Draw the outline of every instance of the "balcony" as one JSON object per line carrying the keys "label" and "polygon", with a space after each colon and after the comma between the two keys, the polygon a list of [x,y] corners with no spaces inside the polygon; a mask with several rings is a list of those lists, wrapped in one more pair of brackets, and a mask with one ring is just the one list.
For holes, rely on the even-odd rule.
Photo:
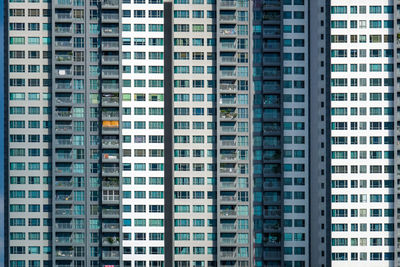
{"label": "balcony", "polygon": [[55,111],[55,113],[56,117],[61,118],[72,118],[72,111]]}
{"label": "balcony", "polygon": [[233,168],[220,168],[220,173],[231,174],[235,174],[237,173],[237,169]]}
{"label": "balcony", "polygon": [[73,224],[71,223],[55,223],[56,228],[59,230],[68,230],[73,229]]}
{"label": "balcony", "polygon": [[72,153],[56,153],[56,159],[61,160],[71,160],[72,158]]}
{"label": "balcony", "polygon": [[57,97],[56,95],[55,101],[56,99],[56,103],[61,104],[71,104],[72,102],[72,97]]}
{"label": "balcony", "polygon": [[109,246],[111,245],[116,246],[120,244],[119,239],[119,237],[113,236],[114,237],[108,236],[110,237],[103,237],[102,240],[102,244],[105,245]]}
{"label": "balcony", "polygon": [[102,159],[105,160],[118,160],[119,158],[119,154],[117,153],[103,153],[102,155]]}
{"label": "balcony", "polygon": [[56,187],[71,187],[73,184],[73,182],[71,181],[56,181],[55,184]]}
{"label": "balcony", "polygon": [[235,7],[237,6],[237,2],[235,1],[221,1],[220,2],[219,1],[220,7]]}
{"label": "balcony", "polygon": [[72,74],[72,70],[70,69],[56,69],[55,72],[56,76],[71,76]]}
{"label": "balcony", "polygon": [[280,229],[281,228],[279,224],[268,225],[264,224],[263,228],[265,232],[274,231],[276,231]]}
{"label": "balcony", "polygon": [[237,158],[236,154],[221,154],[220,157],[221,160],[230,160],[228,161],[236,160]]}
{"label": "balcony", "polygon": [[103,174],[107,174],[110,175],[108,174],[118,175],[119,173],[119,167],[103,167],[102,170]]}
{"label": "balcony", "polygon": [[228,78],[232,77],[230,78],[236,77],[236,72],[233,70],[221,70],[220,73],[221,77],[224,78]]}
{"label": "balcony", "polygon": [[57,1],[56,5],[61,6],[69,6],[70,9],[72,5],[72,0],[57,0]]}
{"label": "balcony", "polygon": [[235,216],[237,215],[237,211],[233,210],[221,210],[220,212],[220,216]]}
{"label": "balcony", "polygon": [[220,84],[220,90],[225,91],[236,91],[237,89],[237,85],[235,84]]}
{"label": "balcony", "polygon": [[103,83],[102,86],[102,90],[119,90],[119,84],[115,83],[116,84],[110,83]]}
{"label": "balcony", "polygon": [[119,60],[119,56],[117,55],[103,55],[102,58],[102,64],[118,64]]}
{"label": "balcony", "polygon": [[103,223],[102,225],[102,229],[104,230],[108,230],[119,231],[119,223]]}
{"label": "balcony", "polygon": [[55,172],[58,174],[71,174],[72,172],[72,167],[58,167],[56,166],[55,168]]}
{"label": "balcony", "polygon": [[68,202],[72,201],[73,197],[72,198],[72,194],[68,195],[56,195],[56,198],[54,198],[58,201],[68,201]]}
{"label": "balcony", "polygon": [[68,62],[72,62],[72,55],[55,55],[55,58],[56,62],[63,62],[61,63]]}
{"label": "balcony", "polygon": [[120,210],[118,209],[103,209],[102,211],[102,215],[105,216],[119,216],[120,212]]}
{"label": "balcony", "polygon": [[225,133],[229,133],[236,132],[236,127],[234,126],[221,126],[221,131]]}
{"label": "balcony", "polygon": [[55,131],[57,132],[61,132],[72,131],[72,125],[55,125]]}
{"label": "balcony", "polygon": [[222,56],[220,57],[221,59],[221,63],[235,63],[237,62],[237,58],[234,56]]}
{"label": "balcony", "polygon": [[102,145],[104,146],[115,147],[119,145],[119,140],[117,139],[103,139],[102,141]]}
{"label": "balcony", "polygon": [[223,22],[229,22],[236,21],[236,15],[220,15],[219,18],[220,21]]}
{"label": "balcony", "polygon": [[223,245],[232,245],[236,244],[236,238],[221,238],[220,240],[220,244]]}
{"label": "balcony", "polygon": [[119,32],[119,28],[117,27],[103,27],[102,30],[102,35],[105,36],[118,36]]}
{"label": "balcony", "polygon": [[56,139],[55,142],[57,145],[65,145],[67,146],[72,145],[72,139]]}
{"label": "balcony", "polygon": [[55,41],[55,45],[56,49],[59,48],[72,48],[72,42],[66,41]]}
{"label": "balcony", "polygon": [[118,69],[114,69],[104,70],[103,68],[102,73],[102,78],[118,78],[119,76],[119,71]]}
{"label": "balcony", "polygon": [[231,147],[236,146],[236,141],[234,140],[221,140],[221,146],[226,147]]}
{"label": "balcony", "polygon": [[220,201],[225,202],[233,202],[237,201],[237,197],[235,196],[220,196]]}
{"label": "balcony", "polygon": [[282,199],[278,196],[264,196],[263,199],[264,202],[275,202],[273,203],[277,202],[280,202],[281,200]]}
{"label": "balcony", "polygon": [[73,215],[73,210],[71,209],[56,209],[55,214],[59,216],[69,216]]}
{"label": "balcony", "polygon": [[73,257],[73,250],[56,250],[56,257]]}
{"label": "balcony", "polygon": [[103,195],[102,198],[103,201],[110,202],[119,202],[120,198],[120,196],[118,195]]}
{"label": "balcony", "polygon": [[60,34],[72,34],[72,28],[70,27],[56,27],[55,29],[55,33]]}
{"label": "balcony", "polygon": [[220,104],[230,105],[235,104],[236,104],[236,98],[221,98],[220,100]]}
{"label": "balcony", "polygon": [[221,251],[220,253],[220,257],[225,258],[235,258],[236,256],[236,252],[232,251]]}
{"label": "balcony", "polygon": [[220,117],[221,119],[228,120],[233,120],[237,118],[237,113],[232,112],[222,113],[221,111]]}
{"label": "balcony", "polygon": [[102,0],[102,4],[101,7],[104,8],[118,8],[119,6],[119,0]]}
{"label": "balcony", "polygon": [[222,50],[227,49],[236,49],[236,43],[234,42],[221,42],[220,45]]}
{"label": "balcony", "polygon": [[105,96],[107,97],[102,97],[102,103],[105,104],[119,104],[119,97],[111,96]]}
{"label": "balcony", "polygon": [[103,259],[106,258],[119,258],[120,253],[118,252],[120,251],[103,251],[102,254]]}
{"label": "balcony", "polygon": [[102,181],[102,187],[108,187],[106,188],[110,187],[119,188],[120,184],[119,186],[119,182],[116,178],[116,180]]}
{"label": "balcony", "polygon": [[119,111],[105,111],[103,112],[102,113],[102,117],[105,118],[118,118],[119,116]]}
{"label": "balcony", "polygon": [[102,21],[114,21],[118,22],[119,20],[119,14],[117,13],[103,13],[102,16]]}
{"label": "balcony", "polygon": [[225,37],[229,36],[227,37],[232,36],[236,36],[237,32],[236,33],[236,29],[232,28],[234,29],[220,29],[220,35],[224,37],[225,35]]}
{"label": "balcony", "polygon": [[74,241],[73,240],[71,237],[55,237],[55,242],[58,243],[64,244],[68,244]]}
{"label": "balcony", "polygon": [[221,189],[236,189],[237,185],[235,182],[220,182]]}
{"label": "balcony", "polygon": [[102,44],[102,49],[119,49],[119,45],[118,41],[102,41],[101,46]]}
{"label": "balcony", "polygon": [[227,224],[221,223],[223,224],[219,224],[221,225],[221,229],[224,231],[233,231],[237,229],[237,225],[235,224]]}
{"label": "balcony", "polygon": [[72,89],[71,83],[57,83],[56,81],[56,89],[63,90],[68,90]]}

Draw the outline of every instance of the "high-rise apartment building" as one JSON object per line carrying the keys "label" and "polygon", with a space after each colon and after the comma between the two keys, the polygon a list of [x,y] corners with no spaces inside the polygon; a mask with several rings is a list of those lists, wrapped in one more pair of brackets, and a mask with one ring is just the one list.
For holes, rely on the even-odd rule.
{"label": "high-rise apartment building", "polygon": [[397,207],[398,142],[397,83],[398,9],[395,1],[383,0],[252,0],[7,0],[5,16],[5,176],[5,266],[10,267],[123,267],[266,267],[398,266]]}

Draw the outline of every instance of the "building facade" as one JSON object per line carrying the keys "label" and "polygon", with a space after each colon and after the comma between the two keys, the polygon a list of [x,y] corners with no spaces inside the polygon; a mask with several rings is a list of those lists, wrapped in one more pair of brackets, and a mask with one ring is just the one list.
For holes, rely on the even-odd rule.
{"label": "building facade", "polygon": [[[282,0],[163,0],[10,0],[6,2],[5,26],[5,184],[5,266],[18,267],[56,266],[215,267],[286,266],[296,267],[364,264],[371,260],[380,266],[394,266],[396,252],[394,193],[394,36],[396,7],[388,1],[376,0],[363,6],[342,1]],[[359,64],[361,56],[351,58],[353,45],[371,60],[377,60],[360,80],[350,64]],[[336,141],[357,139],[362,150],[368,150],[362,140],[379,141],[378,133],[383,141],[377,151],[353,151],[352,146],[340,146]],[[380,127],[382,131],[358,132],[358,127]],[[354,13],[355,28],[350,11],[355,5],[365,13]],[[355,117],[356,131],[350,133],[353,123],[343,108]],[[366,37],[353,37],[353,31],[360,35],[364,24]],[[383,25],[370,32],[370,25],[380,25],[370,15]],[[353,114],[353,103],[358,104],[360,113]],[[350,208],[343,203],[358,199]],[[357,233],[351,231],[353,224],[359,224]],[[380,63],[386,72],[377,72]],[[368,108],[368,117],[362,117]]]}

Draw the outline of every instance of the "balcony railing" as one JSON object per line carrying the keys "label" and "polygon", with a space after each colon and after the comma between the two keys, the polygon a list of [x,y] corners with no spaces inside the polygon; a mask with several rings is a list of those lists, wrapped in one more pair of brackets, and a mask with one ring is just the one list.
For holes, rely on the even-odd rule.
{"label": "balcony railing", "polygon": [[110,174],[118,174],[119,172],[119,167],[103,167],[102,170],[103,173]]}
{"label": "balcony railing", "polygon": [[222,188],[226,188],[224,189],[229,188],[236,188],[236,183],[234,182],[222,182],[220,183],[221,187]]}
{"label": "balcony railing", "polygon": [[222,140],[221,142],[221,146],[236,146],[236,141],[232,140]]}
{"label": "balcony railing", "polygon": [[60,160],[71,159],[72,159],[72,153],[56,153],[56,158]]}
{"label": "balcony railing", "polygon": [[55,214],[58,215],[72,215],[73,213],[72,209],[56,209]]}
{"label": "balcony railing", "polygon": [[56,98],[56,103],[65,104],[72,103],[72,98],[70,97],[56,97],[55,100]]}
{"label": "balcony railing", "polygon": [[234,71],[226,71],[222,70],[221,72],[220,70],[221,77],[236,77],[236,72]]}
{"label": "balcony railing", "polygon": [[106,55],[102,56],[102,59],[103,63],[118,63],[119,59],[119,56],[115,55],[116,56],[109,55]]}
{"label": "balcony railing", "polygon": [[72,5],[72,0],[57,0],[57,4],[60,5]]}
{"label": "balcony railing", "polygon": [[237,159],[237,158],[236,154],[221,154],[220,156],[222,160],[233,160]]}
{"label": "balcony railing", "polygon": [[115,146],[119,144],[119,140],[113,139],[115,140],[111,139],[103,139],[102,141],[102,145],[107,146]]}
{"label": "balcony railing", "polygon": [[264,210],[264,213],[263,211],[264,216],[279,216],[281,215],[281,211],[279,210]]}
{"label": "balcony railing", "polygon": [[102,85],[102,89],[105,90],[118,90],[119,88],[119,84],[111,84],[103,83]]}
{"label": "balcony railing", "polygon": [[58,47],[67,47],[71,48],[72,46],[72,42],[64,41],[55,41],[55,46]]}
{"label": "balcony railing", "polygon": [[103,27],[102,29],[102,33],[105,34],[118,34],[119,32],[119,31],[118,27],[113,27],[115,28],[109,27]]}
{"label": "balcony railing", "polygon": [[118,230],[119,228],[119,223],[103,223],[102,226],[103,229],[112,230]]}
{"label": "balcony railing", "polygon": [[68,173],[72,173],[72,168],[70,167],[55,167],[55,172],[58,174]]}
{"label": "balcony railing", "polygon": [[119,245],[120,241],[119,243],[119,238],[117,237],[103,237],[102,240],[103,245]]}
{"label": "balcony railing", "polygon": [[[55,30],[56,33],[72,33],[72,28],[70,27],[56,27]],[[60,14],[56,15],[58,16],[62,15]]]}
{"label": "balcony railing", "polygon": [[56,124],[55,129],[57,132],[72,131],[72,125],[57,125]]}
{"label": "balcony railing", "polygon": [[73,182],[71,181],[56,181],[55,184],[56,186],[63,187],[69,187],[73,185]]}
{"label": "balcony railing", "polygon": [[119,117],[119,111],[109,111],[105,112],[102,112],[102,117],[105,118]]}
{"label": "balcony railing", "polygon": [[232,251],[233,252],[229,251],[221,251],[220,254],[221,257],[226,258],[235,258],[236,256],[236,252]]}
{"label": "balcony railing", "polygon": [[55,225],[57,229],[65,229],[69,230],[67,229],[71,229],[73,228],[73,224],[71,223],[56,223]]}
{"label": "balcony railing", "polygon": [[102,14],[102,20],[119,20],[119,14]]}
{"label": "balcony railing", "polygon": [[61,62],[72,61],[72,55],[56,55],[55,58],[57,62]]}
{"label": "balcony railing", "polygon": [[234,98],[221,98],[220,100],[220,104],[236,104],[236,99]]}
{"label": "balcony railing", "polygon": [[221,126],[221,131],[224,132],[236,132],[236,127],[234,126]]}
{"label": "balcony railing", "polygon": [[119,159],[119,154],[115,153],[103,153],[102,156],[102,158],[107,160],[107,159],[111,160],[115,160]]}
{"label": "balcony railing", "polygon": [[102,7],[118,7],[119,5],[119,0],[103,0],[102,3]]}
{"label": "balcony railing", "polygon": [[61,201],[71,201],[73,197],[71,196],[73,195],[56,195],[56,200]]}
{"label": "balcony railing", "polygon": [[116,70],[102,70],[102,77],[115,77],[119,75],[119,70],[115,69]]}
{"label": "balcony railing", "polygon": [[231,36],[236,35],[236,30],[234,29],[220,29],[220,35],[223,36]]}
{"label": "balcony railing", "polygon": [[73,239],[70,237],[56,237],[55,240],[55,242],[60,243],[71,243]]}
{"label": "balcony railing", "polygon": [[72,89],[71,83],[56,83],[56,89]]}
{"label": "balcony railing", "polygon": [[102,212],[103,215],[119,215],[120,213],[119,209],[103,209]]}
{"label": "balcony railing", "polygon": [[66,251],[57,250],[59,251],[56,251],[56,256],[59,257],[72,257],[73,255],[73,251],[67,250],[69,251],[64,250]]}
{"label": "balcony railing", "polygon": [[220,200],[223,201],[237,201],[237,197],[235,196],[220,196]]}
{"label": "balcony railing", "polygon": [[119,102],[119,97],[103,97],[102,100],[103,103],[108,104],[118,104]]}
{"label": "balcony railing", "polygon": [[72,75],[72,70],[70,69],[56,69],[56,74],[60,76],[71,75]]}
{"label": "balcony railing", "polygon": [[103,251],[102,254],[103,258],[115,258],[119,257],[119,251]]}
{"label": "balcony railing", "polygon": [[220,15],[219,19],[221,20],[219,21],[232,21],[236,20],[236,16],[234,15]]}
{"label": "balcony railing", "polygon": [[105,187],[119,187],[119,181],[102,181],[102,186]]}
{"label": "balcony railing", "polygon": [[220,239],[221,243],[222,244],[235,244],[236,242],[236,238],[222,238]]}
{"label": "balcony railing", "polygon": [[232,56],[222,56],[221,58],[221,62],[224,63],[235,63],[237,61],[236,57]]}
{"label": "balcony railing", "polygon": [[118,201],[120,200],[120,196],[118,195],[103,195],[102,198],[103,201]]}
{"label": "balcony railing", "polygon": [[72,112],[70,111],[56,111],[55,114],[56,112],[56,116],[60,117],[64,117],[65,119],[65,117],[69,118],[72,117]]}
{"label": "balcony railing", "polygon": [[237,169],[233,168],[220,168],[220,173],[228,173],[232,174],[237,173]]}
{"label": "balcony railing", "polygon": [[236,1],[221,1],[220,3],[220,7],[236,7],[237,3]]}
{"label": "balcony railing", "polygon": [[237,90],[237,85],[235,84],[220,84],[220,90],[233,91]]}
{"label": "balcony railing", "polygon": [[102,48],[119,48],[119,43],[117,42],[109,42],[105,41],[103,42],[102,43]]}
{"label": "balcony railing", "polygon": [[236,43],[232,42],[222,42],[221,44],[221,48],[224,49],[235,49],[236,47]]}
{"label": "balcony railing", "polygon": [[236,230],[237,226],[236,224],[226,224],[222,223],[221,225],[221,229],[224,230]]}
{"label": "balcony railing", "polygon": [[237,211],[233,210],[221,210],[220,212],[220,216],[235,216],[237,215]]}
{"label": "balcony railing", "polygon": [[72,139],[56,139],[55,141],[57,145],[72,145]]}

